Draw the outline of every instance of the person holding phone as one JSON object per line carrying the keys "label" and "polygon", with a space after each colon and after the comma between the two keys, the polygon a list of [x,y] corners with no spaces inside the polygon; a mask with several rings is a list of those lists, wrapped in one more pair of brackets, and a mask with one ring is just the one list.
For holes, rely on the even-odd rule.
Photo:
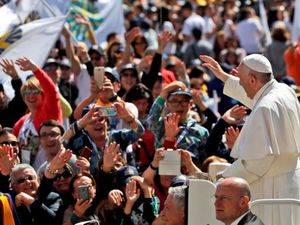
{"label": "person holding phone", "polygon": [[73,204],[65,211],[64,216],[64,220],[63,225],[72,225],[77,223],[91,220],[95,220],[99,221],[99,217],[96,215],[95,211],[98,204],[95,200],[96,194],[96,183],[94,179],[91,174],[85,173],[75,174],[70,183],[70,191],[73,197]]}

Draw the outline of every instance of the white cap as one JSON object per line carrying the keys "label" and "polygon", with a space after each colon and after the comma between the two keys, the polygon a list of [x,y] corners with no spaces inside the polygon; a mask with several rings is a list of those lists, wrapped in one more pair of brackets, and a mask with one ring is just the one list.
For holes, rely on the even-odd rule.
{"label": "white cap", "polygon": [[250,69],[257,72],[266,73],[272,73],[272,68],[271,64],[268,59],[264,56],[259,54],[252,54],[250,55],[249,55],[244,58],[243,57],[242,63],[248,67]]}

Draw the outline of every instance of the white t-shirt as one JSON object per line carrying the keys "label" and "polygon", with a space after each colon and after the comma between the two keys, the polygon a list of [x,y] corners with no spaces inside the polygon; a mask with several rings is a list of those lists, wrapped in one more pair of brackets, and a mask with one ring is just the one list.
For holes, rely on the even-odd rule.
{"label": "white t-shirt", "polygon": [[[205,22],[203,32],[204,35],[207,33],[210,33],[215,29],[216,25],[212,18],[207,16],[205,16],[204,19]],[[210,37],[211,38],[207,38],[205,36],[202,37],[205,37],[205,39],[213,45],[214,45],[215,38],[215,34]]]}
{"label": "white t-shirt", "polygon": [[260,22],[257,18],[250,18],[242,21],[238,23],[236,30],[236,34],[238,38],[242,48],[246,50],[247,54],[256,53],[261,53],[262,51],[261,39],[263,34],[263,30],[262,26]]}
{"label": "white t-shirt", "polygon": [[192,30],[195,28],[197,28],[203,31],[205,23],[204,19],[199,15],[195,14],[197,13],[193,13],[184,21],[182,30],[182,34],[189,36],[192,36]]}
{"label": "white t-shirt", "polygon": [[87,70],[86,65],[82,64],[81,65],[81,69],[80,73],[76,76],[75,77],[75,83],[78,89],[79,93],[78,92],[78,97],[75,102],[76,105],[80,104],[79,103],[90,95],[90,76]]}

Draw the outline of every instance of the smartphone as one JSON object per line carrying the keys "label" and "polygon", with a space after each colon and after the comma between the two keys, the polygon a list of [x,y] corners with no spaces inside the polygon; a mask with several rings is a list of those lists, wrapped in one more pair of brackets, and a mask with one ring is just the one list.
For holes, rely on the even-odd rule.
{"label": "smartphone", "polygon": [[94,67],[94,79],[98,88],[101,89],[102,89],[104,80],[104,76],[105,70],[104,72],[104,67]]}
{"label": "smartphone", "polygon": [[78,186],[78,190],[79,198],[85,201],[90,199],[89,192],[89,186],[87,185],[81,185],[83,186]]}
{"label": "smartphone", "polygon": [[113,107],[108,107],[103,106],[99,107],[96,107],[97,111],[99,111],[101,116],[108,117],[112,117],[117,115],[117,112],[115,108]]}
{"label": "smartphone", "polygon": [[86,146],[85,147],[81,149],[80,153],[80,157],[81,156],[87,159],[88,160],[89,160],[92,154],[92,150]]}

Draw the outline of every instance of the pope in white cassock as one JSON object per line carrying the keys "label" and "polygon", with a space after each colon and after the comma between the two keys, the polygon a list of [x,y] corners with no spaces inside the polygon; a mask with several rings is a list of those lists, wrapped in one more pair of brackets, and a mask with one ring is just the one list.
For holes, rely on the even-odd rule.
{"label": "pope in white cassock", "polygon": [[[251,114],[247,118],[238,138],[235,143],[231,152],[231,156],[237,160],[227,169],[223,173],[223,177],[241,177],[247,180],[250,184],[252,195],[252,199],[258,199],[289,198],[300,199],[300,162],[299,158],[300,152],[300,105],[293,89],[284,84],[277,82],[273,77],[271,64],[264,56],[257,54],[253,54],[244,58],[239,66],[234,72],[235,76],[225,73],[217,62],[209,56],[199,56],[204,63],[203,65],[213,71],[216,76],[225,83],[224,89],[224,93],[229,96],[238,100],[252,110]],[[271,225],[300,225],[300,207],[292,207],[285,205],[275,206],[261,206],[253,208],[254,213],[266,224]]]}

